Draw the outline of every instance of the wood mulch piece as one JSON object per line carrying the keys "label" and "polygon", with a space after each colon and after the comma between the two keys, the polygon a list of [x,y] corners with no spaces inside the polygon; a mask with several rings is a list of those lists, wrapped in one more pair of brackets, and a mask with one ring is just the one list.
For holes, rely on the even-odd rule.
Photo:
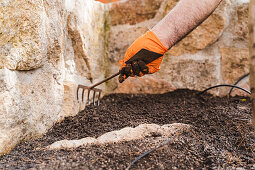
{"label": "wood mulch piece", "polygon": [[80,139],[86,137],[97,137],[107,132],[124,128],[128,126],[135,127],[144,123],[153,123],[161,125],[175,123],[183,123],[193,125],[194,128],[188,133],[184,133],[174,139],[173,141],[140,160],[132,167],[135,169],[200,169],[204,168],[221,169],[241,167],[247,169],[255,169],[255,143],[252,122],[251,104],[249,98],[239,97],[234,97],[230,98],[226,97],[214,97],[208,94],[203,95],[201,98],[197,96],[198,91],[182,90],[178,90],[170,93],[152,95],[112,94],[104,97],[99,107],[88,106],[84,111],[73,117],[69,117],[60,123],[58,123],[42,138],[20,143],[14,150],[8,154],[0,157],[0,169],[27,169],[31,168],[54,169],[123,169],[127,167],[135,158],[163,142],[166,138],[158,136],[149,137],[141,140],[98,146],[94,145],[68,150],[51,151],[40,149],[51,144],[56,141],[66,139]]}

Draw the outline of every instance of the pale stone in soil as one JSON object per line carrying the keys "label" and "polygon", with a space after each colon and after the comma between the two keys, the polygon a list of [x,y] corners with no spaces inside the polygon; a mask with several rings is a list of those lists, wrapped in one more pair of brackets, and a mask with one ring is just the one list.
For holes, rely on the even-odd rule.
{"label": "pale stone in soil", "polygon": [[97,138],[91,138],[89,137],[78,140],[64,140],[58,141],[46,147],[46,148],[50,150],[65,149],[77,148],[77,147],[89,145],[89,144],[100,145],[116,143],[128,141],[138,140],[141,139],[148,138],[155,134],[158,136],[165,137],[175,137],[179,135],[184,132],[188,132],[187,133],[191,130],[192,126],[190,125],[179,123],[175,123],[173,124],[169,124],[161,126],[160,126],[156,124],[142,124],[138,126],[135,128],[127,127],[120,130],[109,132],[104,134],[96,139]]}

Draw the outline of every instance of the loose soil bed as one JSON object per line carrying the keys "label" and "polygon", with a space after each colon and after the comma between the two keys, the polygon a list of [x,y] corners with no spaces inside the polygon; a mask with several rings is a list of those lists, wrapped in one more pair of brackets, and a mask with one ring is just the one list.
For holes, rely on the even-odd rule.
{"label": "loose soil bed", "polygon": [[140,140],[100,146],[96,145],[80,147],[72,150],[65,150],[51,151],[42,149],[56,141],[66,139],[80,139],[86,137],[97,137],[107,132],[120,129],[128,126],[133,127],[146,123],[153,123],[161,125],[175,123],[183,123],[192,125],[194,128],[188,133],[184,133],[177,137],[171,142],[163,147],[155,151],[148,156],[138,161],[133,167],[135,169],[188,169],[193,168],[197,169],[204,168],[233,168],[242,167],[248,169],[255,169],[254,136],[251,121],[252,121],[251,106],[250,102],[248,98],[238,97],[229,98],[225,97],[221,98],[212,96],[208,94],[203,95],[203,98],[199,98],[196,91],[182,90],[178,90],[173,92],[164,94],[150,95],[112,94],[104,97],[99,107],[88,106],[83,112],[74,117],[69,117],[60,123],[58,123],[42,138],[21,143],[9,154],[0,157],[0,168],[19,169],[37,168],[54,169],[78,169],[82,168],[89,169],[123,169],[127,167],[129,163],[141,154],[151,149],[167,139],[156,135],[151,137]]}

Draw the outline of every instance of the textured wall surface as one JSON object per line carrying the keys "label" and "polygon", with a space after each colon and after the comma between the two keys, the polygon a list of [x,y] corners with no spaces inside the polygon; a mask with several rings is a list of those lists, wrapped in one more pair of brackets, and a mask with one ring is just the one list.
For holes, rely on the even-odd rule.
{"label": "textured wall surface", "polygon": [[43,135],[55,122],[60,121],[66,116],[76,115],[79,111],[80,107],[76,100],[76,88],[78,83],[85,84],[90,84],[100,78],[104,77],[103,69],[100,65],[104,59],[104,8],[103,4],[90,0],[64,0],[4,0],[0,2],[0,155],[8,152],[20,141]]}
{"label": "textured wall surface", "polygon": [[[248,5],[249,1],[239,0],[224,0],[212,15],[202,24],[184,39],[169,50],[165,56],[160,71],[155,74],[136,79],[132,78],[117,87],[117,83],[110,88],[116,87],[115,92],[134,93],[161,93],[180,88],[187,88],[197,90],[202,90],[208,87],[219,84],[232,84],[240,77],[248,72],[248,43],[247,39],[248,33],[247,27],[248,11]],[[118,61],[124,56],[125,52],[134,40],[154,26],[159,21],[175,6],[178,0],[159,0],[155,1],[139,0],[129,0],[110,4],[108,23],[110,28],[109,35],[109,59],[117,66],[112,68],[114,73],[118,68]],[[219,95],[224,95],[228,93],[229,88],[223,88],[209,92]],[[248,87],[248,79],[245,81],[241,82],[240,86]],[[244,94],[236,89],[234,94]]]}
{"label": "textured wall surface", "polygon": [[[76,89],[78,84],[90,85],[119,70],[118,61],[123,58],[126,50],[133,41],[152,27],[172,9],[179,0],[122,0],[117,2],[105,4],[91,0],[1,0],[0,5],[0,155],[9,152],[18,142],[43,135],[55,123],[62,120],[66,116],[74,115],[84,108],[85,104],[76,100]],[[247,36],[248,1],[225,0],[215,12],[199,27],[174,47],[166,54],[160,71],[153,75],[148,75],[138,79],[130,78],[124,83],[119,85],[116,78],[99,87],[109,93],[115,92],[138,93],[162,93],[180,88],[186,88],[200,90],[213,85],[224,83],[234,83],[239,77],[248,72],[248,45]],[[211,91],[215,94],[222,95],[228,93],[227,89]],[[248,78],[240,83],[247,86]],[[234,94],[241,94],[236,90]]]}

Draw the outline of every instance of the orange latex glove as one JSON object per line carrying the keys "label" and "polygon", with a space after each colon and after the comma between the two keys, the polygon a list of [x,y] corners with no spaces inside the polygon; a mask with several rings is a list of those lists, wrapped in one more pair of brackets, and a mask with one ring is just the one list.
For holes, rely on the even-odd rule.
{"label": "orange latex glove", "polygon": [[119,82],[121,83],[130,76],[132,77],[137,76],[142,76],[145,74],[150,74],[154,73],[158,71],[163,58],[163,56],[167,50],[167,49],[152,31],[148,31],[143,35],[136,40],[127,50],[123,60],[120,61],[121,67],[120,71]]}

